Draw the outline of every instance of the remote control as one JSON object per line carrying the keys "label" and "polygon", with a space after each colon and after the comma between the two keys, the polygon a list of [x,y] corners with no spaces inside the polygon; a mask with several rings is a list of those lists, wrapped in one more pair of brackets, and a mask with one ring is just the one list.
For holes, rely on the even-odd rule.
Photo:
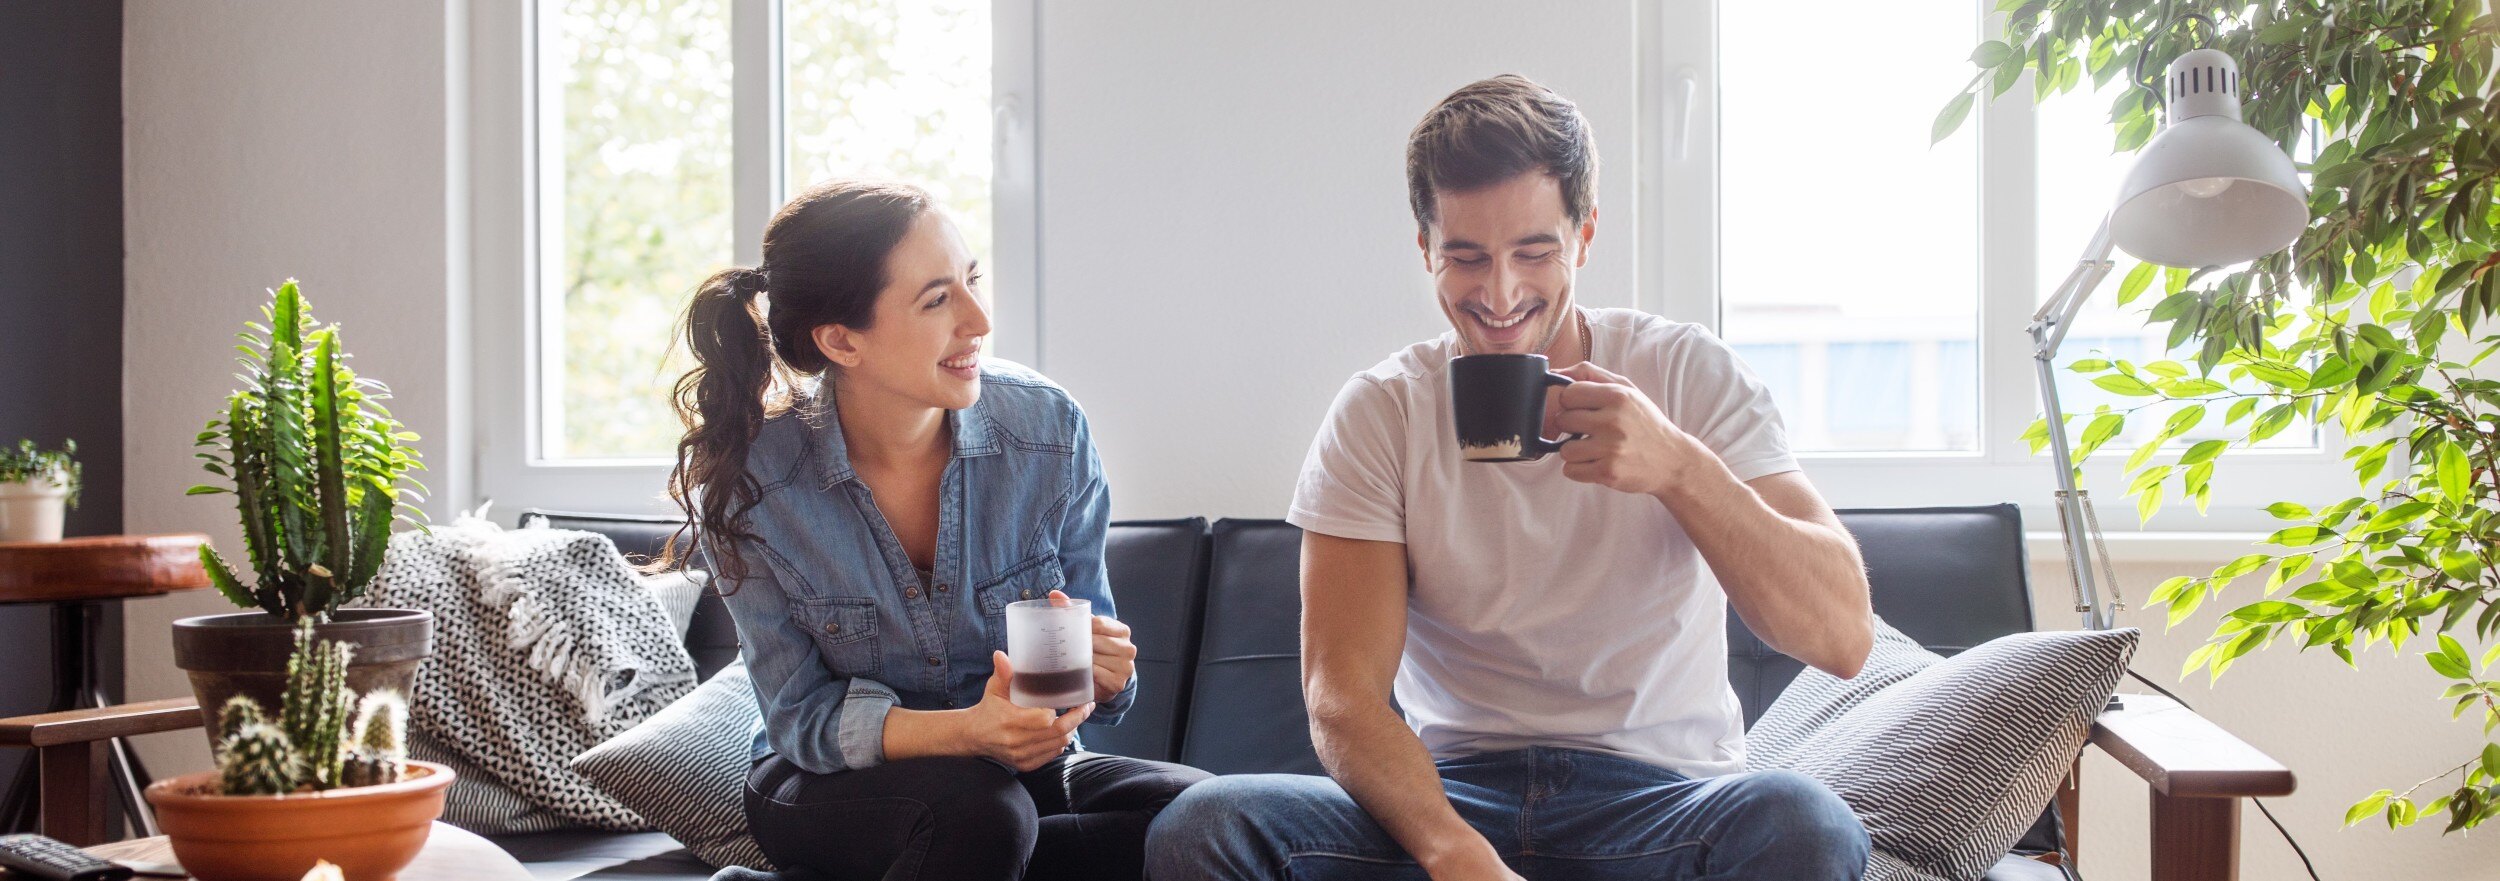
{"label": "remote control", "polygon": [[33,834],[0,835],[0,865],[15,874],[50,881],[123,881],[134,875],[131,869],[99,858],[55,839]]}

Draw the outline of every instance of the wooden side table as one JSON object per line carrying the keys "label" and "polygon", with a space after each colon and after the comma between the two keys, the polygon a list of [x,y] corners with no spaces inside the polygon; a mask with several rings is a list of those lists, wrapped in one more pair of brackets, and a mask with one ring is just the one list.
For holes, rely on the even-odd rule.
{"label": "wooden side table", "polygon": [[[105,603],[210,586],[198,559],[204,535],[175,535],[79,537],[56,542],[0,542],[0,603],[47,603],[52,606],[53,684],[50,713],[110,706],[118,702],[98,681],[97,634]],[[48,768],[31,749],[0,806],[0,831],[32,831],[38,818],[38,780],[48,795],[86,798],[103,796],[98,781],[48,780]],[[156,829],[141,794],[147,774],[124,740],[116,738],[97,745],[108,751],[114,790],[139,828],[151,835]],[[0,742],[0,746],[36,746],[32,743]]]}
{"label": "wooden side table", "polygon": [[[437,822],[432,827],[424,847],[410,864],[397,875],[398,881],[529,881],[532,877],[525,867],[503,850],[485,839],[460,828]],[[88,851],[107,859],[162,864],[176,863],[169,840],[159,836],[90,847]]]}

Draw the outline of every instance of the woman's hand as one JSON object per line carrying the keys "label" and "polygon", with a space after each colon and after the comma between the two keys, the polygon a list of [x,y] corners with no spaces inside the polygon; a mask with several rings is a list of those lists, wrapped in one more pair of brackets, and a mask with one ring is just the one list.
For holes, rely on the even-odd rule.
{"label": "woman's hand", "polygon": [[[1125,690],[1133,676],[1138,651],[1131,638],[1132,628],[1110,617],[1097,615],[1092,617],[1092,669],[1094,676],[1096,702],[1107,702]],[[1050,598],[1063,604],[1069,599],[1062,591],[1054,590],[1049,593]]]}
{"label": "woman's hand", "polygon": [[1015,705],[1008,696],[1013,670],[1005,652],[993,652],[994,671],[978,704],[964,712],[961,735],[964,754],[991,757],[1014,768],[1019,773],[1037,769],[1063,752],[1077,727],[1089,717],[1094,705],[1089,703],[1062,714],[1043,708],[1026,708]]}

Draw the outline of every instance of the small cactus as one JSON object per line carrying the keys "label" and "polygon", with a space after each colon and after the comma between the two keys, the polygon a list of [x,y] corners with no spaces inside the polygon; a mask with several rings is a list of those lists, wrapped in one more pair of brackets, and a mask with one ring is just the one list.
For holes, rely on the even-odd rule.
{"label": "small cactus", "polygon": [[301,781],[298,772],[299,760],[285,731],[264,721],[244,724],[234,735],[224,741],[220,750],[220,773],[221,791],[227,795],[277,795],[295,791]]}
{"label": "small cactus", "polygon": [[406,765],[404,755],[385,751],[368,746],[359,745],[352,749],[341,765],[341,786],[371,786],[398,782],[404,777]]}
{"label": "small cactus", "polygon": [[345,685],[346,670],[353,654],[353,646],[342,642],[315,639],[313,622],[308,619],[297,627],[295,652],[288,662],[288,680],[282,713],[283,727],[297,749],[303,768],[302,776],[316,789],[327,789],[338,785],[340,765],[345,753],[344,730],[355,700]]}
{"label": "small cactus", "polygon": [[236,694],[228,699],[218,710],[217,720],[218,732],[216,741],[222,753],[222,745],[247,725],[267,722],[262,706],[248,695]]}
{"label": "small cactus", "polygon": [[363,786],[397,782],[406,775],[405,728],[408,714],[405,700],[396,690],[377,690],[360,700],[345,684],[346,667],[354,651],[347,643],[315,639],[311,620],[297,628],[295,650],[287,665],[288,679],[279,718],[273,722],[253,699],[238,695],[221,706],[218,719],[220,736],[217,753],[222,791],[229,795],[278,795],[306,788],[318,791],[344,786]]}
{"label": "small cactus", "polygon": [[365,695],[358,704],[353,739],[354,745],[387,754],[404,756],[407,707],[405,699],[395,689],[378,689]]}

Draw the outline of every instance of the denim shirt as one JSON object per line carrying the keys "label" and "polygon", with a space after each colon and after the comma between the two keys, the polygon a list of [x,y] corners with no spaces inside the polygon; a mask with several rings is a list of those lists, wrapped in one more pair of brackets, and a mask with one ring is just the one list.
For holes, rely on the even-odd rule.
{"label": "denim shirt", "polygon": [[[1062,389],[1020,365],[985,359],[977,404],[947,416],[952,452],[940,483],[939,528],[928,588],[851,466],[842,432],[830,409],[812,419],[789,413],[766,421],[749,451],[747,468],[762,490],[746,524],[758,540],[738,541],[748,577],[723,585],[765,723],[762,744],[809,772],[826,773],[881,764],[884,720],[890,707],[923,710],[963,709],[977,704],[993,671],[991,651],[1005,649],[1004,607],[1057,590],[1092,603],[1093,614],[1117,617],[1102,562],[1110,503],[1083,412]],[[1115,724],[1135,700],[1135,677],[1120,694],[1096,707],[1089,724]]]}

